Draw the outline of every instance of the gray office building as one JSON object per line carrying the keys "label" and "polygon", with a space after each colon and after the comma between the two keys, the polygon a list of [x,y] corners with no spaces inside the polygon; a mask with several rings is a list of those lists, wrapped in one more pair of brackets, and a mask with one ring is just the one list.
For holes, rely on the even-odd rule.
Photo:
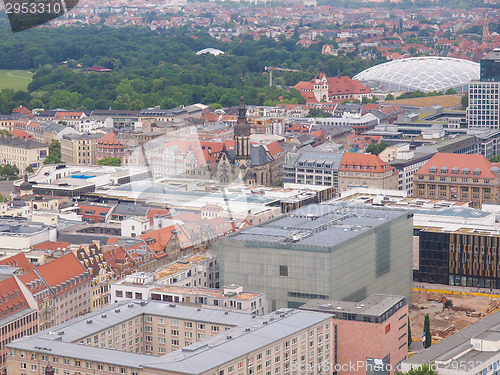
{"label": "gray office building", "polygon": [[214,244],[213,249],[220,257],[220,277],[223,284],[237,283],[247,289],[265,292],[268,298],[271,310],[286,307],[298,307],[312,299],[336,299],[350,301],[359,301],[375,293],[403,295],[411,305],[412,297],[412,244],[413,214],[400,210],[341,204],[312,204],[262,225],[249,228]]}

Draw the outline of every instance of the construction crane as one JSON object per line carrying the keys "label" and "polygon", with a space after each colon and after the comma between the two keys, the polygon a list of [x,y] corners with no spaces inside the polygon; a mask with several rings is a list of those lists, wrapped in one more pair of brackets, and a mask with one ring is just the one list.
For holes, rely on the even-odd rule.
{"label": "construction crane", "polygon": [[269,72],[269,86],[272,87],[272,74],[273,70],[282,71],[288,71],[295,72],[299,72],[299,70],[283,68],[275,67],[267,67],[266,65],[265,70]]}

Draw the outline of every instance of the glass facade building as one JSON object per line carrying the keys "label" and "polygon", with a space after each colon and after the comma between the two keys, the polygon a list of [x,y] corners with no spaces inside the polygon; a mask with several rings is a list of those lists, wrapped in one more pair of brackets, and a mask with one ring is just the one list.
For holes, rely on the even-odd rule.
{"label": "glass facade building", "polygon": [[469,102],[467,110],[467,120],[469,129],[491,129],[496,130],[500,128],[500,49],[495,49],[489,54],[488,58],[481,60],[480,65],[480,80],[471,81],[469,87]]}
{"label": "glass facade building", "polygon": [[414,271],[414,281],[471,287],[492,288],[500,288],[500,236],[483,233],[476,233],[465,231],[449,232],[426,229],[416,229],[414,234],[418,236],[419,250],[419,269]]}
{"label": "glass facade building", "polygon": [[265,292],[272,310],[284,307],[298,307],[312,299],[336,299],[350,301],[359,301],[374,293],[403,295],[410,304],[412,300],[412,236],[413,214],[405,211],[375,207],[326,204],[320,205],[313,204],[292,212],[273,221],[246,229],[231,237],[215,243],[213,249],[220,256],[220,277],[223,284],[237,283],[246,289]]}

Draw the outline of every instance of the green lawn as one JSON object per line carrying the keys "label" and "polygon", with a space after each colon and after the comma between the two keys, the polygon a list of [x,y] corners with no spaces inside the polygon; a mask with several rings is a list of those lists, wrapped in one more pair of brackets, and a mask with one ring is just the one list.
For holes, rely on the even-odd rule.
{"label": "green lawn", "polygon": [[32,80],[33,74],[27,71],[21,70],[0,70],[0,89],[11,88],[15,90],[26,90],[28,85]]}

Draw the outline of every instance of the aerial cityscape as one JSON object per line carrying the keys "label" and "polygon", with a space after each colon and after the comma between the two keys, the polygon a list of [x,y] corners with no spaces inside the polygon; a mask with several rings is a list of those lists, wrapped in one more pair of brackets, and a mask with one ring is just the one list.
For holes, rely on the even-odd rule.
{"label": "aerial cityscape", "polygon": [[5,0],[0,10],[0,375],[492,375],[500,372],[500,0],[104,0]]}

